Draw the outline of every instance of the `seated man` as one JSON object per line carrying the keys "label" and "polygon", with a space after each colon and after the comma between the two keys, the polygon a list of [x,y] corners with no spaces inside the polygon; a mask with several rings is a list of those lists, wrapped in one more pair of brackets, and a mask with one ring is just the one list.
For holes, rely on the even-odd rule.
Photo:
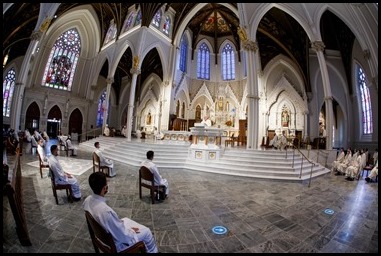
{"label": "seated man", "polygon": [[110,130],[107,124],[106,125],[104,131],[104,136],[110,136]]}
{"label": "seated man", "polygon": [[165,179],[163,179],[159,172],[157,167],[152,161],[154,156],[154,152],[152,151],[148,151],[146,154],[147,159],[142,162],[141,165],[147,167],[154,175],[154,185],[157,186],[161,185],[165,186],[165,193],[164,197],[162,194],[163,199],[165,199],[168,197],[169,189],[168,187],[169,185],[168,181]]}
{"label": "seated man", "polygon": [[100,149],[100,145],[99,142],[95,142],[94,145],[96,149],[94,152],[97,154],[100,160],[100,165],[102,166],[106,166],[110,168],[110,177],[115,177],[116,175],[116,173],[113,167],[113,160],[105,158],[103,155],[103,154]]}
{"label": "seated man", "polygon": [[58,184],[70,184],[72,189],[73,195],[73,200],[78,202],[81,198],[81,193],[79,184],[76,178],[70,174],[65,172],[62,167],[57,158],[58,154],[58,149],[57,145],[53,145],[50,147],[51,153],[51,154],[48,159],[50,169],[53,171],[55,178],[55,183]]}
{"label": "seated man", "polygon": [[72,150],[72,156],[77,156],[77,148],[73,146],[71,139],[71,136],[67,136],[69,137],[66,140],[66,145],[68,150]]}
{"label": "seated man", "polygon": [[285,135],[285,131],[283,131],[281,135],[277,141],[277,145],[276,147],[280,150],[284,150],[287,144],[287,139]]}
{"label": "seated man", "polygon": [[127,137],[127,127],[125,126],[124,125],[121,131],[121,134],[126,137]]}
{"label": "seated man", "polygon": [[360,151],[356,158],[352,158],[352,160],[350,164],[347,168],[345,174],[346,178],[344,179],[351,181],[353,181],[358,175],[360,170],[361,164],[362,154],[364,154]]}
{"label": "seated man", "polygon": [[43,146],[43,141],[41,138],[38,142],[37,151],[41,159],[42,163],[42,164],[47,165],[48,165],[48,160],[45,153]]}
{"label": "seated man", "polygon": [[120,219],[115,211],[111,207],[107,205],[104,197],[108,190],[106,175],[101,172],[95,172],[90,174],[89,179],[89,184],[94,194],[88,196],[84,201],[83,206],[84,210],[89,212],[99,224],[103,226],[112,236],[118,252],[124,250],[138,242],[143,241],[148,253],[157,253],[158,249],[155,240],[151,231],[149,228],[134,221],[126,217],[121,219]]}
{"label": "seated man", "polygon": [[278,136],[276,133],[272,140],[270,140],[269,145],[269,146],[273,146],[271,147],[276,148],[278,144]]}
{"label": "seated man", "polygon": [[365,178],[366,182],[369,182],[374,181],[372,180],[378,176],[378,161],[371,171],[369,176]]}
{"label": "seated man", "polygon": [[344,148],[342,148],[341,147],[340,152],[337,157],[335,161],[333,161],[331,171],[333,171],[337,170],[337,169],[339,165],[339,164],[343,162],[345,157],[344,150]]}

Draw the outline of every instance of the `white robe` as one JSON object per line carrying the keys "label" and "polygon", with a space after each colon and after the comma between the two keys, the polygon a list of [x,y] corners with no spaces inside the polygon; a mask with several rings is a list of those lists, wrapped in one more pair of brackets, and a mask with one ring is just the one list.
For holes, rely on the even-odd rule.
{"label": "white robe", "polygon": [[73,145],[70,139],[67,139],[66,142],[67,149],[72,150],[73,150],[73,155],[76,156],[77,154],[77,148],[73,146]]}
{"label": "white robe", "polygon": [[110,177],[114,177],[116,174],[113,165],[114,167],[113,160],[105,158],[101,150],[97,148],[95,151],[95,152],[98,156],[100,160],[100,165],[102,166],[106,166],[110,168]]}
{"label": "white robe", "polygon": [[[115,211],[111,207],[106,204],[106,199],[102,196],[94,194],[88,196],[84,201],[83,206],[84,210],[89,212],[98,223],[111,233],[116,246],[117,251],[119,252],[127,248],[140,241],[144,242],[146,249],[148,253],[157,253],[158,249],[153,235],[149,228],[132,220],[127,217],[120,219]],[[139,228],[138,232],[136,232],[131,228]]]}
{"label": "white robe", "polygon": [[56,156],[52,155],[50,155],[48,159],[49,164],[50,168],[54,173],[55,179],[55,183],[58,184],[70,184],[72,189],[73,195],[76,198],[81,198],[81,193],[79,184],[76,178],[73,176],[70,178],[67,176],[58,160]]}
{"label": "white robe", "polygon": [[147,159],[141,163],[141,165],[147,167],[154,175],[154,185],[157,186],[161,185],[165,186],[165,194],[168,195],[169,193],[169,184],[167,180],[163,178],[162,177],[159,172],[157,167],[151,160]]}
{"label": "white robe", "polygon": [[45,153],[44,148],[40,145],[37,146],[37,151],[40,157],[42,162],[44,165],[48,165],[48,160]]}
{"label": "white robe", "polygon": [[337,170],[339,164],[343,162],[344,161],[344,157],[345,157],[344,151],[341,151],[338,156],[336,160],[334,162],[333,160],[332,167],[332,171]]}

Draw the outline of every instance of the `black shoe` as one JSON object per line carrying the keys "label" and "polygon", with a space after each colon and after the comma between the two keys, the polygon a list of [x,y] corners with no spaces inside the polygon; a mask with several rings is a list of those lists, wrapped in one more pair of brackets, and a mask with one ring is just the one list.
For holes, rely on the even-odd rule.
{"label": "black shoe", "polygon": [[333,175],[337,176],[341,176],[342,174],[339,172],[337,172]]}
{"label": "black shoe", "polygon": [[78,198],[74,197],[73,196],[73,201],[77,202],[81,200],[81,197]]}
{"label": "black shoe", "polygon": [[370,178],[368,177],[365,178],[366,182],[370,182]]}
{"label": "black shoe", "polygon": [[350,180],[350,177],[348,176],[344,178],[346,179],[344,180]]}

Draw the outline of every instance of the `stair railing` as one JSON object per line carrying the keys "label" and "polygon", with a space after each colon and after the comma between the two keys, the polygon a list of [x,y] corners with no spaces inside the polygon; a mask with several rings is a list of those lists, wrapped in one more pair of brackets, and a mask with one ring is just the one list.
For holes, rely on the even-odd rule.
{"label": "stair railing", "polygon": [[314,168],[316,164],[308,159],[308,157],[303,154],[300,150],[300,149],[291,144],[289,144],[287,148],[286,146],[286,160],[288,156],[288,147],[292,147],[293,149],[293,153],[292,168],[294,168],[295,150],[296,149],[302,157],[302,160],[300,169],[300,173],[299,177],[300,179],[302,175],[303,163],[304,159],[305,159],[311,164],[311,168],[309,182],[308,187],[310,187],[312,177],[312,173],[313,169]]}

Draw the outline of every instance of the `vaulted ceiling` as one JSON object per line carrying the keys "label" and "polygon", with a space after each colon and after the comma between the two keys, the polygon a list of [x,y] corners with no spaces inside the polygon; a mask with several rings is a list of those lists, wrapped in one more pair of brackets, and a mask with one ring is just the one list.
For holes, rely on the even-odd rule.
{"label": "vaulted ceiling", "polygon": [[[311,91],[309,77],[308,59],[310,43],[308,38],[302,27],[290,16],[278,8],[272,8],[265,14],[260,23],[256,37],[258,42],[262,70],[268,64],[270,60],[279,54],[283,54],[293,60],[303,74],[307,92]],[[230,37],[239,51],[240,45],[237,29],[239,25],[239,18],[228,8],[218,3],[209,3],[196,13],[186,27],[191,30],[193,35],[192,46],[193,52],[199,40],[206,36],[212,38],[213,50],[217,52],[221,37]],[[30,42],[30,36],[36,26],[40,9],[40,4],[24,3],[14,3],[3,16],[3,56],[9,53],[8,62],[25,54]],[[111,19],[113,18],[120,32],[130,6],[139,4],[142,12],[142,26],[149,26],[157,10],[164,5],[166,9],[172,7],[176,12],[173,24],[173,36],[178,32],[179,26],[198,3],[125,3],[90,3],[98,16],[102,41],[104,40]],[[350,30],[335,16],[327,11],[322,20],[322,35],[327,48],[341,51],[346,69],[350,71],[350,64],[347,60],[351,53],[354,37]],[[151,51],[142,62],[144,68],[138,80],[142,81],[153,72],[163,78],[163,72],[160,59],[157,51]],[[114,77],[114,88],[119,92],[122,78],[126,76],[131,77],[129,71],[132,66],[132,51],[126,51],[120,62]],[[59,16],[73,8],[85,3],[62,3],[55,14]],[[107,78],[107,68],[103,68],[101,74]],[[230,4],[237,9],[237,3]]]}

